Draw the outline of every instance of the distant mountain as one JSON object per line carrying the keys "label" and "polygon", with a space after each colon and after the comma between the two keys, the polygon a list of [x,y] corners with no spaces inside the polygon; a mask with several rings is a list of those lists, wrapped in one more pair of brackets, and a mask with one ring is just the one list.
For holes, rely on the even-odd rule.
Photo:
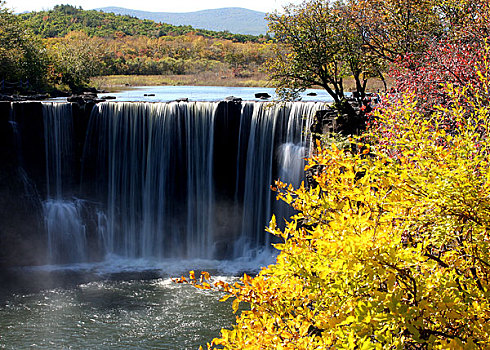
{"label": "distant mountain", "polygon": [[216,31],[195,28],[189,25],[174,25],[166,23],[161,23],[146,19],[141,19],[135,16],[119,14],[97,10],[85,10],[69,5],[57,5],[51,10],[25,13],[17,15],[27,27],[31,28],[34,33],[44,38],[63,37],[73,31],[82,31],[91,36],[107,38],[117,36],[122,34],[126,36],[147,36],[156,38],[169,35],[174,36],[184,35],[188,33],[214,38],[230,40],[237,42],[257,42],[261,40],[260,36],[244,34],[239,34],[223,31]]}
{"label": "distant mountain", "polygon": [[232,33],[241,34],[258,35],[265,34],[267,30],[267,22],[265,19],[265,13],[237,7],[214,9],[191,12],[178,13],[164,12],[151,12],[135,10],[117,7],[105,7],[96,9],[105,12],[133,16],[142,19],[147,19],[159,22],[175,25],[189,25],[195,28],[217,31],[228,31]]}

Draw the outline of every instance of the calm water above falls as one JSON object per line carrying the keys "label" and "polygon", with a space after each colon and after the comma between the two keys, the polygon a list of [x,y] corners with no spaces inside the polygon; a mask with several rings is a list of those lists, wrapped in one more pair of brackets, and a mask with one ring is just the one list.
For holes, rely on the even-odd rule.
{"label": "calm water above falls", "polygon": [[[276,98],[275,89],[271,88],[249,87],[230,87],[208,86],[143,86],[141,87],[136,87],[116,93],[106,94],[117,97],[115,101],[129,101],[133,102],[137,101],[154,102],[167,102],[182,98],[187,98],[191,101],[219,101],[229,96],[233,96],[241,98],[245,101],[260,101],[255,97],[255,93],[267,93],[273,97],[271,99]],[[322,102],[331,102],[332,100],[325,90],[313,89],[307,89],[301,96],[303,101]],[[315,93],[317,96],[308,96],[307,93]],[[146,94],[155,94],[155,96],[143,96]]]}

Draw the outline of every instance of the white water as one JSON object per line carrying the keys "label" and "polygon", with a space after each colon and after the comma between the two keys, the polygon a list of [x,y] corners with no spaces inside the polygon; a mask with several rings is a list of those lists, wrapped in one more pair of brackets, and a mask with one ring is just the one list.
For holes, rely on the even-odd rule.
{"label": "white water", "polygon": [[[233,260],[254,261],[258,251],[270,249],[270,237],[264,230],[274,212],[281,217],[292,212],[275,201],[269,187],[277,177],[298,187],[303,178],[306,136],[304,132],[316,110],[324,105],[319,103],[290,103],[278,105],[256,102],[243,103],[241,113],[219,119],[221,123],[233,123],[231,118],[239,118],[238,146],[229,164],[236,164],[236,169],[226,165],[227,159],[215,160],[215,145],[224,135],[215,134],[216,128],[224,126],[217,124],[217,102],[201,102],[175,103],[102,103],[95,106],[89,123],[84,153],[85,167],[92,158],[96,181],[84,185],[92,188],[97,198],[84,198],[88,195],[82,190],[75,195],[84,201],[74,199],[65,183],[70,181],[72,123],[70,106],[63,104],[44,104],[48,198],[45,202],[45,214],[49,243],[49,251],[52,263],[89,262],[89,245],[81,204],[88,200],[97,202],[93,220],[97,232],[90,234],[107,256],[118,256],[128,259],[148,259],[153,261],[202,259],[210,262],[220,256]],[[224,186],[216,182],[216,172],[224,172],[232,178],[234,197],[217,201],[215,186]]]}
{"label": "white water", "polygon": [[48,236],[48,250],[51,263],[66,262],[81,262],[87,260],[87,251],[88,247],[87,243],[85,226],[81,217],[82,202],[78,201],[64,201],[59,199],[55,200],[48,199],[43,203],[45,220]]}
{"label": "white water", "polygon": [[72,108],[71,104],[44,104],[43,109],[46,164],[46,177],[47,197],[43,204],[44,216],[48,242],[48,255],[50,263],[69,263],[86,261],[88,256],[87,251],[88,247],[85,226],[81,216],[82,201],[66,197],[65,182],[73,177],[73,127]]}

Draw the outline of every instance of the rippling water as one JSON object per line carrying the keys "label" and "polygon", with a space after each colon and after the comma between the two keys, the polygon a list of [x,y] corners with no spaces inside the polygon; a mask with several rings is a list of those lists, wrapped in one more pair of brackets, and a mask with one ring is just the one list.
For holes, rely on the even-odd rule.
{"label": "rippling water", "polygon": [[166,349],[170,350],[197,349],[219,335],[221,328],[231,327],[235,319],[231,306],[231,300],[219,303],[220,292],[198,290],[192,286],[173,283],[171,278],[187,274],[189,270],[200,268],[212,272],[213,280],[236,281],[243,272],[252,273],[273,262],[276,252],[268,250],[253,251],[248,257],[231,261],[207,260],[168,260],[128,259],[112,256],[101,262],[11,269],[7,274],[0,275],[0,349]]}
{"label": "rippling water", "polygon": [[55,288],[33,293],[17,294],[8,297],[0,307],[0,348],[9,349],[196,349],[218,335],[221,328],[230,326],[234,319],[229,302],[219,303],[219,293],[199,290],[187,285],[175,284],[169,279],[118,281],[105,280],[76,285],[68,288]]}

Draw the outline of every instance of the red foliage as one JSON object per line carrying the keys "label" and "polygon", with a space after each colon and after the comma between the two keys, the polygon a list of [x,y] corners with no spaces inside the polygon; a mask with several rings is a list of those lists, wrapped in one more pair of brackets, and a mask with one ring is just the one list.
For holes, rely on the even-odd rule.
{"label": "red foliage", "polygon": [[477,73],[483,67],[478,67],[478,63],[483,61],[483,57],[485,53],[483,42],[473,41],[463,42],[460,40],[452,42],[448,40],[441,40],[431,44],[425,53],[414,55],[409,55],[400,60],[393,66],[391,74],[394,76],[396,82],[395,86],[398,92],[407,92],[414,93],[422,108],[429,111],[435,103],[445,104],[446,97],[443,91],[443,85],[449,83],[458,86],[478,85],[479,81]]}

